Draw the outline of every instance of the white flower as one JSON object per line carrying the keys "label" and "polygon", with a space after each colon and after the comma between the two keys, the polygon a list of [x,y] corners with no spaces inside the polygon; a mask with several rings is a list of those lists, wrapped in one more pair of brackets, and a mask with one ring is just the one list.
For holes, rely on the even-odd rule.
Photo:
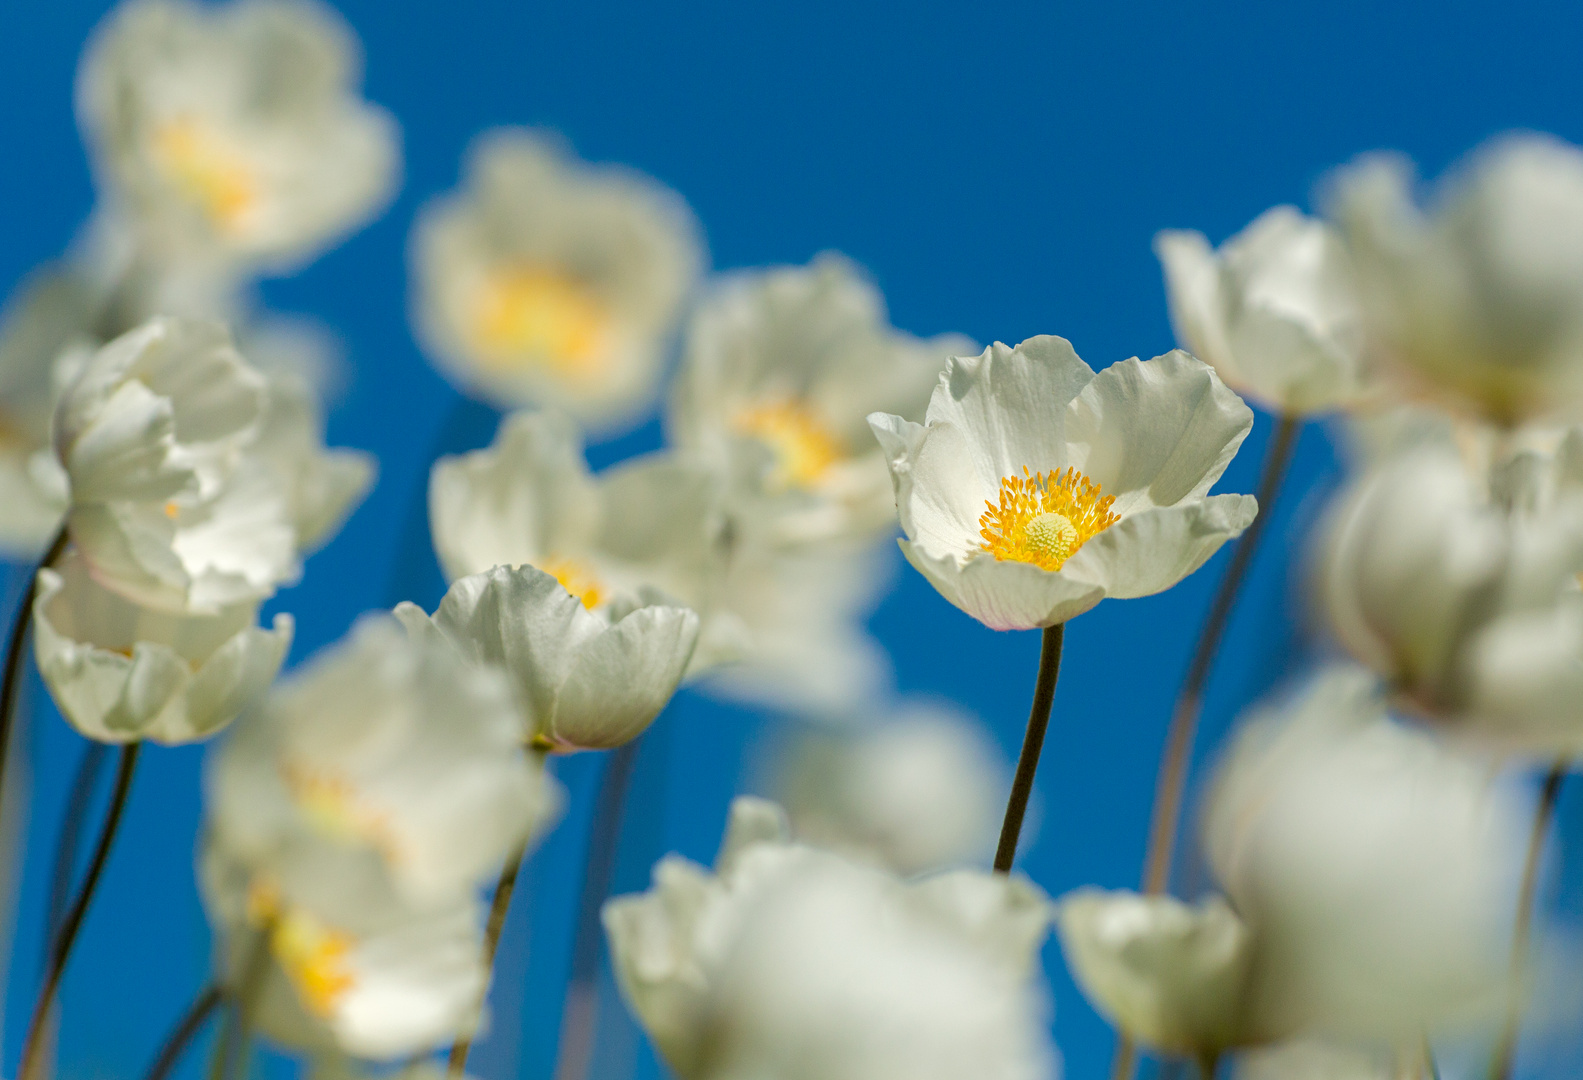
{"label": "white flower", "polygon": [[1343,407],[1357,400],[1363,391],[1361,311],[1346,250],[1332,228],[1286,205],[1269,210],[1215,251],[1198,231],[1162,231],[1154,246],[1164,268],[1173,324],[1181,344],[1213,367],[1228,385],[1279,413],[1308,414]]}
{"label": "white flower", "polygon": [[269,396],[258,437],[250,449],[260,466],[272,476],[275,486],[284,494],[297,550],[311,550],[328,540],[369,490],[377,473],[377,463],[371,454],[356,450],[325,448],[323,412],[310,386],[299,377],[283,373],[269,376]]}
{"label": "white flower", "polygon": [[278,670],[292,639],[292,616],[278,613],[270,630],[256,625],[257,604],[243,602],[211,615],[175,615],[143,608],[94,582],[82,560],[70,551],[53,569],[41,568],[34,607],[34,647],[40,672],[64,718],[86,737],[110,743],[149,739],[168,745],[193,741],[213,735],[265,693]]}
{"label": "white flower", "polygon": [[995,630],[1054,626],[1088,610],[1107,597],[1142,597],[1168,588],[1202,565],[1222,544],[1246,528],[1258,509],[1251,495],[1207,495],[1252,426],[1252,412],[1206,365],[1179,351],[1145,362],[1129,359],[1094,374],[1064,339],[1042,335],[1011,349],[997,342],[976,359],[952,359],[929,403],[926,426],[881,413],[869,417],[892,470],[907,559],[952,603]]}
{"label": "white flower", "polygon": [[1292,706],[1259,718],[1243,732],[1217,774],[1204,825],[1211,869],[1256,940],[1248,993],[1250,1037],[1269,1039],[1311,1032],[1342,1037],[1416,1040],[1452,1024],[1462,1024],[1504,1004],[1512,906],[1527,827],[1519,807],[1494,780],[1487,766],[1460,756],[1428,735],[1390,721],[1370,676],[1356,668],[1338,668],[1320,675]]}
{"label": "white flower", "polygon": [[772,805],[738,799],[716,874],[673,856],[658,864],[651,892],[607,902],[605,920],[622,992],[679,1077],[852,1080],[1045,1077],[1052,1065],[1042,998],[1030,978],[1038,946],[1047,932],[1050,905],[1034,887],[1019,878],[963,870],[911,884],[829,854],[786,843],[784,822]]}
{"label": "white flower", "polygon": [[120,7],[98,30],[83,58],[78,80],[77,110],[105,200],[135,228],[142,249],[167,262],[209,261],[221,269],[236,262],[276,268],[305,260],[378,212],[393,193],[398,165],[398,130],[388,114],[357,96],[360,63],[354,36],[332,9],[306,0],[243,0],[217,8],[184,0],[135,0]]}
{"label": "white flower", "polygon": [[1422,1062],[1419,1054],[1401,1055],[1407,1059],[1401,1062],[1375,1048],[1356,1047],[1330,1042],[1307,1040],[1284,1043],[1246,1051],[1239,1055],[1234,1074],[1235,1080],[1400,1080],[1404,1077],[1432,1075]]}
{"label": "white flower", "polygon": [[1332,182],[1331,213],[1342,231],[1355,266],[1372,337],[1377,337],[1383,356],[1432,396],[1504,426],[1546,416],[1578,417],[1583,401],[1583,151],[1545,135],[1509,135],[1486,144],[1440,186],[1428,214],[1415,201],[1411,165],[1396,156],[1369,156],[1339,172]]}
{"label": "white flower", "polygon": [[[739,273],[723,278],[692,315],[667,427],[675,444],[738,476],[743,497],[779,497],[777,531],[790,541],[869,536],[894,527],[893,500],[883,454],[874,444],[865,418],[876,409],[920,420],[945,359],[977,348],[957,334],[922,341],[889,326],[882,297],[860,270],[841,256],[825,253],[809,265]],[[755,512],[772,512],[761,500]]]}
{"label": "white flower", "polygon": [[305,830],[377,851],[398,891],[416,904],[470,892],[555,812],[558,789],[527,756],[523,743],[524,720],[503,674],[467,664],[453,648],[429,635],[410,637],[392,618],[380,616],[361,621],[347,642],[324,655],[278,690],[238,727],[215,766],[211,787],[212,829],[225,848],[250,863],[263,865],[297,832]]}
{"label": "white flower", "polygon": [[542,137],[521,129],[504,129],[481,137],[470,152],[465,189],[425,208],[414,230],[411,252],[414,318],[426,345],[456,381],[503,406],[548,403],[604,427],[630,419],[652,400],[660,377],[665,344],[698,272],[701,256],[693,218],[680,198],[654,181],[623,169],[585,166]]}
{"label": "white flower", "polygon": [[980,724],[942,705],[913,705],[873,725],[852,731],[819,731],[806,737],[788,768],[782,785],[795,836],[815,846],[874,861],[906,876],[956,865],[987,863],[993,851],[1010,777],[1001,755]]}
{"label": "white flower", "polygon": [[529,714],[525,739],[550,750],[602,749],[617,746],[640,735],[669,701],[688,665],[698,636],[698,615],[689,609],[656,602],[621,613],[607,607],[593,613],[553,577],[530,566],[500,568],[459,579],[451,587],[431,621],[415,604],[398,605],[396,615],[414,634],[436,629],[472,662],[502,669],[510,678]]}
{"label": "white flower", "polygon": [[1072,974],[1089,1000],[1129,1036],[1151,1047],[1194,1057],[1215,1053],[1240,1043],[1243,997],[1251,950],[1249,929],[1218,895],[1191,907],[1169,896],[1150,896],[1085,888],[1063,897],[1058,908],[1060,937]]}

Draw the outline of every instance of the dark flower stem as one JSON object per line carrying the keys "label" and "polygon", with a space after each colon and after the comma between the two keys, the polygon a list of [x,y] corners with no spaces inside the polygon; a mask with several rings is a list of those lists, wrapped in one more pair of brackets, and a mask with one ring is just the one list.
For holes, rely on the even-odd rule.
{"label": "dark flower stem", "polygon": [[144,1080],[164,1080],[177,1063],[197,1033],[225,998],[219,985],[211,985],[201,991],[166,1039],[154,1061],[145,1075]]}
{"label": "dark flower stem", "polygon": [[1039,666],[1033,701],[994,860],[994,871],[1008,873],[1014,861],[1023,821],[1025,816],[1049,722],[1059,672],[1064,636],[1064,623],[1044,628]]}
{"label": "dark flower stem", "polygon": [[[526,843],[519,846],[507,859],[496,887],[486,925],[484,959],[486,969],[492,970],[505,919],[526,852]],[[472,1041],[470,1036],[463,1036],[453,1043],[448,1057],[447,1074],[454,1080],[463,1076]]]}
{"label": "dark flower stem", "polygon": [[95,786],[109,748],[107,744],[89,740],[85,746],[69,794],[58,837],[46,914],[45,942],[53,940],[68,902],[71,884],[83,831],[86,826]]}
{"label": "dark flower stem", "polygon": [[8,752],[25,664],[24,660],[33,604],[37,589],[37,570],[51,566],[63,552],[68,542],[68,534],[64,524],[53,539],[29,581],[13,619],[4,665],[3,680],[0,680],[0,794],[3,794],[3,786],[8,760]]}

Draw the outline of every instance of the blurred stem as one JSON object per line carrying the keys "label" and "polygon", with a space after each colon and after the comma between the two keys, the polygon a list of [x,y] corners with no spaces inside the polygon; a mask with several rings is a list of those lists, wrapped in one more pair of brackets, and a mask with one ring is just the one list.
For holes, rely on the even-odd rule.
{"label": "blurred stem", "polygon": [[994,861],[994,871],[1008,874],[1014,861],[1021,830],[1048,726],[1058,677],[1064,637],[1064,622],[1044,629],[1034,696]]}
{"label": "blurred stem", "polygon": [[0,682],[0,794],[3,794],[3,784],[8,763],[8,752],[23,672],[27,640],[33,604],[37,588],[37,570],[51,566],[65,549],[68,541],[68,533],[64,523],[52,540],[31,577],[14,616],[6,653],[3,678]]}
{"label": "blurred stem", "polygon": [[70,954],[105,866],[124,811],[141,745],[134,741],[121,747],[115,786],[97,844],[81,887],[52,945],[49,967],[31,1017],[18,1074],[21,1080],[38,1080],[48,1015]]}
{"label": "blurred stem", "polygon": [[[484,956],[485,968],[491,973],[504,922],[526,852],[526,840],[511,853],[506,861],[494,893],[486,926]],[[447,1072],[450,1078],[459,1078],[464,1074],[466,1062],[471,1048],[471,1036],[463,1036],[454,1042],[449,1054]]]}
{"label": "blurred stem", "polygon": [[164,1080],[179,1060],[196,1034],[223,1000],[224,994],[218,985],[211,984],[200,993],[183,1015],[162,1046],[158,1055],[145,1075],[144,1080]]}
{"label": "blurred stem", "polygon": [[1523,870],[1515,918],[1509,981],[1509,1001],[1506,1019],[1492,1059],[1489,1074],[1492,1080],[1511,1080],[1523,1010],[1522,982],[1526,966],[1540,861],[1546,838],[1569,762],[1561,757],[1553,765],[1544,780],[1537,803]]}
{"label": "blurred stem", "polygon": [[57,843],[47,908],[45,941],[53,940],[67,902],[82,835],[91,807],[93,794],[102,764],[109,750],[108,744],[90,740],[86,743],[69,793]]}
{"label": "blurred stem", "polygon": [[598,976],[601,936],[601,911],[611,885],[619,843],[624,804],[636,763],[640,735],[612,751],[601,780],[598,803],[590,829],[589,846],[579,903],[572,957],[571,975],[563,1012],[555,1080],[583,1080],[591,1063],[593,1042],[598,1020]]}
{"label": "blurred stem", "polygon": [[[272,917],[258,929],[237,982],[225,989],[222,995],[230,998],[230,1007],[210,1061],[209,1080],[228,1080],[238,1075],[240,1062],[244,1061],[251,1038],[256,1010],[269,969],[271,941],[276,926]],[[245,1076],[246,1068],[239,1070]]]}

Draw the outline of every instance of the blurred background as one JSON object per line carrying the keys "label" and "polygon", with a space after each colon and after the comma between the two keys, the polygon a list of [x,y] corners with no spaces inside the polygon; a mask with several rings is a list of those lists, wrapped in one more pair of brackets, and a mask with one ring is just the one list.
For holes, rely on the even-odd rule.
{"label": "blurred background", "polygon": [[[405,183],[389,212],[292,279],[264,283],[267,307],[320,320],[343,342],[347,379],[330,412],[329,442],[377,454],[380,482],[343,531],[269,607],[297,616],[294,663],[341,635],[358,613],[409,598],[432,610],[444,589],[428,543],[424,490],[433,457],[489,443],[498,414],[460,399],[417,350],[407,320],[406,237],[416,208],[457,183],[462,149],[480,129],[507,123],[557,129],[585,159],[632,164],[681,192],[703,223],[714,270],[791,262],[836,248],[870,269],[898,327],[922,335],[958,330],[984,343],[1058,332],[1094,367],[1173,347],[1152,236],[1161,227],[1199,228],[1217,243],[1277,202],[1308,206],[1321,173],[1366,149],[1401,149],[1432,176],[1493,131],[1532,127],[1583,143],[1583,100],[1575,87],[1583,11],[1559,3],[1002,3],[552,3],[338,0],[366,51],[365,96],[393,111],[404,131]],[[1174,590],[1147,600],[1107,603],[1072,623],[1023,869],[1053,896],[1084,883],[1136,885],[1159,746],[1188,656],[1226,552]],[[65,981],[60,1074],[71,1077],[137,1076],[208,973],[208,932],[191,873],[204,747],[146,754],[121,840]],[[110,5],[100,0],[0,1],[0,291],[66,246],[93,200],[72,110],[72,79],[83,40]],[[683,692],[643,742],[615,871],[615,891],[638,890],[662,852],[711,860],[734,791],[767,791],[771,760],[788,737],[780,720]],[[552,1075],[583,849],[602,756],[587,754],[556,763],[573,796],[564,821],[531,858],[497,966],[492,1032],[476,1048],[469,1071],[488,1080]],[[1303,540],[1340,472],[1335,434],[1310,425],[1210,686],[1197,775],[1240,709],[1322,654],[1304,618]],[[1037,633],[993,633],[949,605],[896,557],[893,587],[869,625],[891,654],[898,693],[945,699],[983,720],[1010,762],[1020,741],[1039,652]],[[5,1008],[3,1073],[13,1072],[42,957],[42,912],[61,805],[83,747],[34,684],[25,744],[32,766],[32,810]],[[1069,1078],[1104,1076],[1112,1035],[1072,986],[1053,942],[1044,955],[1054,998],[1053,1026]],[[607,985],[593,1076],[657,1075],[657,1068]],[[1251,491],[1273,420],[1263,415],[1218,490]],[[1579,1047],[1525,1043],[1519,1075],[1573,1075]],[[596,467],[660,445],[657,420],[589,449]],[[1583,870],[1549,874],[1546,901],[1564,914],[1583,904]],[[1583,796],[1564,792],[1558,844],[1583,829]],[[15,571],[7,580],[7,613],[23,585]],[[193,1053],[181,1071],[196,1076],[205,1058]]]}

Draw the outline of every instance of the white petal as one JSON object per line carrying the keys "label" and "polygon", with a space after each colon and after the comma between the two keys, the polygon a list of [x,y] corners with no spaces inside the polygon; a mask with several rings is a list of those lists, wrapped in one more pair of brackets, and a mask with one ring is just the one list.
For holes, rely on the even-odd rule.
{"label": "white petal", "polygon": [[947,600],[991,628],[999,630],[1032,629],[1063,623],[1094,607],[1106,595],[1103,586],[1021,562],[997,560],[986,552],[962,564],[952,557],[935,558],[904,539],[898,543],[909,562],[929,579]]}
{"label": "white petal", "polygon": [[1108,596],[1127,598],[1152,595],[1171,587],[1204,564],[1225,542],[1237,536],[1252,523],[1258,508],[1254,496],[1226,494],[1135,512],[1093,537],[1063,565],[1062,572],[1075,578],[1100,584]]}
{"label": "white petal", "polygon": [[593,749],[615,747],[639,735],[669,702],[691,658],[698,637],[699,617],[690,609],[658,606],[637,609],[596,637],[583,644],[560,691],[549,736],[556,745]]}

